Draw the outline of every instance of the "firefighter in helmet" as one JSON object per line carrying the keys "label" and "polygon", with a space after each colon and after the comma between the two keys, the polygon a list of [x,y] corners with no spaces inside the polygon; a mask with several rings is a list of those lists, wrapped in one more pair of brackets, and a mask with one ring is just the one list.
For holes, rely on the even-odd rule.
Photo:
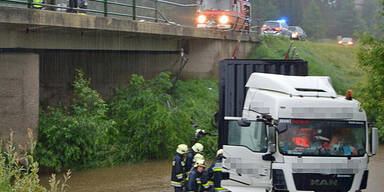
{"label": "firefighter in helmet", "polygon": [[205,169],[206,168],[205,161],[201,159],[200,159],[194,164],[194,168],[193,168],[188,176],[186,188],[186,192],[199,192],[204,191],[204,189],[202,185],[202,180]]}
{"label": "firefighter in helmet", "polygon": [[185,155],[188,151],[188,146],[184,144],[180,144],[177,148],[172,165],[171,185],[174,187],[175,191],[176,192],[182,192],[183,190],[183,184],[185,173]]}
{"label": "firefighter in helmet", "polygon": [[187,156],[186,160],[186,164],[185,169],[186,167],[187,175],[188,175],[190,170],[192,169],[193,165],[193,159],[196,154],[200,154],[202,153],[204,148],[202,144],[198,143],[195,143],[192,147]]}

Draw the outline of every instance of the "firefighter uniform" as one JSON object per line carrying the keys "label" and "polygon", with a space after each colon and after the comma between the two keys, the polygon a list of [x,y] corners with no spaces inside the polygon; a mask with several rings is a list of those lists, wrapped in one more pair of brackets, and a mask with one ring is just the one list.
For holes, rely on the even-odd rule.
{"label": "firefighter uniform", "polygon": [[[88,1],[86,0],[81,0],[79,6],[79,8],[84,9],[88,9]],[[87,15],[85,10],[79,10],[79,14],[83,15]]]}
{"label": "firefighter uniform", "polygon": [[199,160],[195,163],[194,168],[193,168],[188,176],[186,188],[186,192],[202,192],[206,191],[203,186],[203,176],[204,172],[205,164],[204,160]]}
{"label": "firefighter uniform", "polygon": [[180,144],[175,154],[174,159],[172,163],[172,167],[171,184],[175,189],[175,192],[182,192],[183,190],[183,184],[185,172],[185,163],[184,154],[187,152],[188,148],[186,145],[182,144]]}
{"label": "firefighter uniform", "polygon": [[192,147],[192,148],[188,154],[186,160],[186,164],[185,169],[186,167],[187,175],[188,175],[190,171],[193,167],[194,162],[193,161],[194,157],[196,153],[201,153],[203,150],[203,145],[199,143],[195,143]]}
{"label": "firefighter uniform", "polygon": [[[44,7],[41,5],[32,5],[32,8],[37,9],[41,9]],[[44,3],[43,0],[33,0],[33,3],[39,3],[43,4]]]}
{"label": "firefighter uniform", "polygon": [[214,191],[218,192],[218,191],[222,192],[223,191],[229,191],[221,186],[221,181],[223,177],[222,174],[222,165],[224,156],[223,155],[223,150],[221,149],[217,151],[217,157],[216,161],[212,163],[212,164],[208,170],[209,176],[213,181],[213,187]]}
{"label": "firefighter uniform", "polygon": [[204,192],[209,192],[213,191],[213,181],[212,183],[210,175],[208,171],[204,171],[202,174],[202,179],[201,177],[202,184],[202,188]]}

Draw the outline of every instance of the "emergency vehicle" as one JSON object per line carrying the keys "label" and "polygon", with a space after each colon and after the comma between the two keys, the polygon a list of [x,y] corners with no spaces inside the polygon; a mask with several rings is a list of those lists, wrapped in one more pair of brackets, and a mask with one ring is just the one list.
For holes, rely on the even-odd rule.
{"label": "emergency vehicle", "polygon": [[[275,65],[250,65],[252,60],[231,60],[236,63],[230,63],[222,70],[220,88],[220,107],[226,115],[222,126],[219,125],[219,146],[224,149],[223,171],[225,176],[221,186],[233,192],[278,191],[323,191],[354,192],[366,189],[368,176],[368,166],[369,158],[377,153],[378,147],[378,129],[373,127],[369,138],[367,118],[365,112],[358,101],[352,98],[351,91],[344,96],[337,95],[332,85],[329,77],[311,76],[288,76],[293,73],[292,66],[296,63],[279,63]],[[242,116],[226,116],[240,106],[242,107]],[[253,71],[273,70],[284,75],[253,72]],[[244,80],[246,88],[238,89]],[[244,102],[238,102],[240,98],[245,97]]]}
{"label": "emergency vehicle", "polygon": [[214,28],[232,30],[250,30],[251,6],[250,0],[198,0],[197,2],[198,6],[196,14],[196,26],[199,28]]}

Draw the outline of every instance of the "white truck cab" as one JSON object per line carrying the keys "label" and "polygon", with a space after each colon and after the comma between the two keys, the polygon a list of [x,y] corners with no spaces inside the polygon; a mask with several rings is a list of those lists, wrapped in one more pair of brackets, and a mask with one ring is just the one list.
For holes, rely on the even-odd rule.
{"label": "white truck cab", "polygon": [[368,161],[370,154],[376,154],[378,144],[377,129],[372,128],[372,152],[369,153],[368,125],[366,115],[359,102],[350,97],[338,96],[333,88],[329,77],[309,76],[290,76],[260,73],[252,73],[246,85],[247,91],[243,108],[242,117],[224,117],[228,124],[227,133],[228,141],[223,146],[224,153],[223,170],[226,180],[222,180],[222,186],[233,192],[262,191],[335,191],[339,192],[350,191],[356,192],[366,188],[368,175]]}

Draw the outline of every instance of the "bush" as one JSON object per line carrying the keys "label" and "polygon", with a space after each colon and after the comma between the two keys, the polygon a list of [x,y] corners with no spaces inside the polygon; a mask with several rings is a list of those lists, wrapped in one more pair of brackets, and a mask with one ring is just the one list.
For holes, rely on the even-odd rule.
{"label": "bush", "polygon": [[72,104],[67,108],[63,107],[49,108],[45,111],[40,111],[39,128],[40,132],[39,139],[37,146],[37,156],[40,163],[44,166],[54,168],[58,171],[63,168],[72,167],[80,168],[81,167],[90,167],[99,166],[104,162],[109,161],[108,156],[113,150],[114,138],[118,133],[115,127],[116,123],[107,116],[108,109],[107,105],[96,91],[92,90],[89,86],[90,80],[85,79],[82,72],[78,70],[74,83],[74,98]]}
{"label": "bush", "polygon": [[116,95],[111,102],[111,117],[116,121],[120,134],[120,143],[123,143],[126,159],[123,160],[134,161],[138,161],[148,159],[156,159],[168,157],[171,152],[173,152],[178,143],[182,143],[191,135],[190,120],[187,114],[175,106],[174,100],[169,93],[172,86],[169,73],[162,73],[154,79],[147,81],[141,76],[133,75],[130,82],[129,86],[122,88],[116,90]]}
{"label": "bush", "polygon": [[[175,97],[177,104],[181,110],[186,112],[191,119],[193,125],[198,129],[203,129],[209,132],[217,132],[217,129],[211,124],[214,120],[214,115],[218,110],[218,97],[219,93],[217,81],[196,79],[192,79],[184,81],[180,81],[176,84],[175,93],[174,97]],[[214,158],[216,154],[218,143],[218,138],[214,136],[210,136],[202,138],[200,142],[204,145],[205,149],[205,155],[209,158]],[[189,138],[193,138],[192,136]]]}
{"label": "bush", "polygon": [[367,111],[369,121],[379,128],[379,137],[381,142],[384,142],[384,76],[384,39],[380,40],[375,40],[369,35],[365,34],[359,39],[360,45],[358,55],[359,63],[360,67],[366,74],[366,81],[360,84],[360,91],[358,92],[358,96],[362,103],[363,108]]}
{"label": "bush", "polygon": [[1,146],[0,149],[1,154],[0,157],[0,191],[4,191],[25,192],[29,191],[38,192],[65,192],[68,187],[67,182],[71,176],[71,172],[69,170],[64,176],[64,180],[61,184],[60,180],[56,181],[56,176],[52,175],[49,181],[50,191],[39,184],[39,177],[38,175],[39,167],[38,163],[34,160],[33,155],[35,144],[32,140],[32,132],[33,131],[29,130],[29,137],[31,142],[29,152],[25,151],[17,150],[16,149],[13,144],[13,134],[11,133],[9,141],[6,146]]}
{"label": "bush", "polygon": [[[142,76],[132,75],[130,82],[126,87],[116,89],[115,95],[108,103],[104,102],[98,93],[90,88],[90,80],[85,79],[82,72],[78,71],[74,83],[74,98],[72,104],[68,107],[52,107],[40,112],[40,133],[37,148],[37,156],[41,165],[58,170],[69,167],[74,168],[82,168],[106,166],[124,162],[134,162],[152,159],[168,158],[173,154],[178,144],[185,143],[191,146],[195,131],[192,126],[212,132],[217,132],[210,124],[218,108],[218,89],[217,82],[206,80],[196,80],[178,81],[176,87],[173,86],[169,73],[162,73],[152,80],[145,80]],[[207,157],[213,157],[217,149],[217,137],[202,138]]]}

